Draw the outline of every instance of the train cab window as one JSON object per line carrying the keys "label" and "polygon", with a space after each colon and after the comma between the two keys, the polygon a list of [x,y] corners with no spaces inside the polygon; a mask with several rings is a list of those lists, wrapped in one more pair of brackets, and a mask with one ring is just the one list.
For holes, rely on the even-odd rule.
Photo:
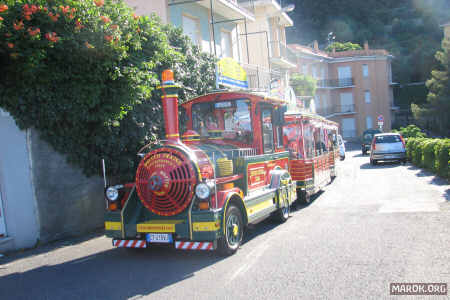
{"label": "train cab window", "polygon": [[264,153],[272,153],[273,151],[273,147],[274,139],[272,123],[272,110],[269,108],[262,108],[261,113],[262,125],[263,147]]}
{"label": "train cab window", "polygon": [[221,138],[230,140],[234,142],[250,145],[253,143],[253,138],[250,111],[250,100],[246,99],[240,99],[238,100],[233,100],[214,102],[197,103],[193,105],[192,112],[192,118],[193,130],[199,133],[201,138]]}

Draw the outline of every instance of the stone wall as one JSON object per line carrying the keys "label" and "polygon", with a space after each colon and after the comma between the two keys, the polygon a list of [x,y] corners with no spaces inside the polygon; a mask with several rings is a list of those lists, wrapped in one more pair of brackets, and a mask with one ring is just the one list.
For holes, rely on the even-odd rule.
{"label": "stone wall", "polygon": [[[40,242],[46,242],[70,236],[78,235],[102,227],[104,218],[105,204],[103,193],[103,179],[99,176],[88,178],[78,168],[68,164],[64,156],[56,152],[45,142],[39,138],[39,133],[35,130],[31,130],[31,138],[29,139],[32,164],[32,173],[34,184],[36,201],[39,214],[40,232]],[[101,164],[99,161],[99,170],[101,170]]]}

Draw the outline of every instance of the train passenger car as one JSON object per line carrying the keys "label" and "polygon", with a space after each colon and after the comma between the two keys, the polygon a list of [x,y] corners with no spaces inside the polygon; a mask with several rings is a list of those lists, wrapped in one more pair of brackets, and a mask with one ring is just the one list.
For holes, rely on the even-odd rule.
{"label": "train passenger car", "polygon": [[302,113],[287,113],[285,116],[286,123],[283,130],[285,142],[291,154],[289,166],[289,171],[292,178],[297,183],[297,192],[300,202],[306,203],[310,203],[310,196],[316,193],[326,185],[330,183],[333,177],[337,176],[336,163],[339,158],[339,151],[337,142],[338,124],[317,115]]}
{"label": "train passenger car", "polygon": [[113,246],[146,248],[155,243],[166,243],[178,249],[193,250],[218,250],[227,255],[234,253],[240,246],[246,226],[272,216],[283,222],[288,219],[291,205],[296,198],[296,186],[288,171],[290,154],[283,141],[284,114],[287,104],[279,99],[273,99],[246,92],[218,92],[198,97],[182,104],[185,113],[187,129],[180,140],[178,118],[178,87],[174,85],[172,72],[166,70],[163,74],[162,97],[166,136],[167,141],[160,147],[149,151],[144,149],[140,154],[142,158],[137,169],[135,182],[109,187],[106,191],[108,210],[105,217],[106,236],[113,238]]}

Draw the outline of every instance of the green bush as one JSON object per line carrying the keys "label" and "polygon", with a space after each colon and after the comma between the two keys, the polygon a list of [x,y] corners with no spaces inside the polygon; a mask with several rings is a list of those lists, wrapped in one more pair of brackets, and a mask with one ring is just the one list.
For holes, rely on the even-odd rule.
{"label": "green bush", "polygon": [[102,157],[107,161],[109,173],[116,175],[117,180],[133,180],[137,162],[136,151],[146,143],[157,140],[163,133],[161,106],[160,100],[154,89],[159,83],[158,77],[162,69],[170,67],[174,69],[176,79],[191,89],[180,95],[182,99],[214,89],[215,58],[199,51],[180,30],[168,25],[163,25],[156,16],[138,17],[122,0],[7,0],[0,10],[0,106],[11,114],[21,129],[35,127],[41,135],[55,150],[66,155],[69,162],[81,167],[86,175],[100,174]]}
{"label": "green bush", "polygon": [[422,148],[423,157],[422,161],[422,165],[427,169],[432,171],[436,171],[435,162],[435,157],[436,159],[435,152],[435,148],[438,143],[439,143],[439,139],[427,139],[423,141]]}
{"label": "green bush", "polygon": [[449,168],[450,162],[450,139],[441,139],[436,145],[434,151],[435,149],[435,169],[439,175],[445,177],[450,178],[450,166]]}
{"label": "green bush", "polygon": [[412,125],[412,124],[405,127],[400,127],[400,129],[398,130],[392,130],[393,132],[397,132],[401,134],[404,138],[417,138],[426,137],[426,134],[422,132],[420,128],[415,125]]}
{"label": "green bush", "polygon": [[450,178],[450,139],[437,139],[415,138],[411,138],[407,140],[406,148],[407,156],[412,162],[414,164],[420,167],[424,167],[446,178]]}

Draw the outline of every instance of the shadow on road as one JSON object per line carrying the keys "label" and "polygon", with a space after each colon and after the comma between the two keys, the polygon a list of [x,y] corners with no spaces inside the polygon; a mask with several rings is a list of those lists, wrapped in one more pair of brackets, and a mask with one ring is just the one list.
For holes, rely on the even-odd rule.
{"label": "shadow on road", "polygon": [[[118,299],[139,298],[186,279],[195,276],[195,273],[228,258],[220,256],[214,251],[180,251],[168,246],[153,246],[147,249],[129,249],[123,248],[111,249],[91,255],[86,256],[59,264],[52,264],[50,260],[47,265],[23,272],[10,274],[0,278],[0,299]],[[269,218],[262,222],[249,228],[244,237],[243,246],[256,237],[276,228],[280,224]],[[2,260],[4,270],[8,268],[7,263],[16,260],[21,255],[15,255],[8,258],[8,261]],[[36,255],[45,251],[29,251],[28,255]],[[46,251],[51,251],[48,247]]]}
{"label": "shadow on road", "polygon": [[371,169],[390,168],[394,168],[402,165],[398,162],[378,162],[377,165],[371,165],[369,161],[368,163],[362,164],[360,167],[360,169]]}

